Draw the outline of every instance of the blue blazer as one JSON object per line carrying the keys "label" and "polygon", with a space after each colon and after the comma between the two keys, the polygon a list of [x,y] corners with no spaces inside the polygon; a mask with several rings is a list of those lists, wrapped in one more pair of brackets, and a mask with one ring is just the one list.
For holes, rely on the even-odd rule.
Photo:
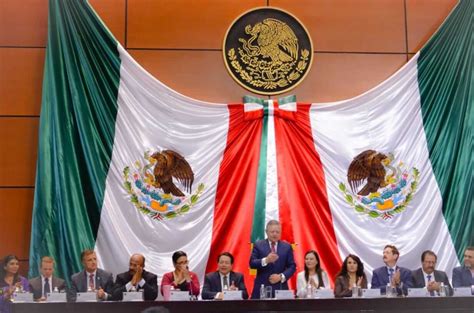
{"label": "blue blazer", "polygon": [[[220,276],[218,271],[207,274],[205,277],[204,284],[202,291],[202,299],[214,299],[217,293],[222,291],[221,281]],[[242,295],[243,299],[248,299],[248,293],[244,281],[244,276],[240,273],[234,272],[230,272],[229,285],[231,285],[234,281],[234,285],[239,289],[237,290],[242,290]]]}
{"label": "blue blazer", "polygon": [[[386,287],[389,282],[389,278],[387,266],[383,266],[373,270],[371,286],[372,289],[381,289],[382,293],[386,292]],[[396,265],[396,269],[400,271],[400,280],[403,284],[403,290],[397,287],[397,292],[400,296],[403,292],[406,296],[408,292],[408,288],[413,288],[413,280],[411,272],[409,269],[397,266]]]}
{"label": "blue blazer", "polygon": [[470,287],[473,283],[472,275],[470,269],[464,266],[459,266],[461,267],[456,267],[453,269],[452,276],[453,287],[457,288],[458,287]]}
{"label": "blue blazer", "polygon": [[[279,257],[277,261],[263,266],[261,264],[263,258],[267,257],[271,250],[268,240],[260,240],[254,244],[249,264],[250,268],[258,270],[254,283],[254,287],[252,293],[252,299],[260,299],[260,288],[261,284],[272,287],[272,296],[274,296],[274,291],[278,289],[288,289],[288,285],[287,282],[296,270],[296,266],[292,248],[290,244],[284,241],[279,241],[277,247],[277,253]],[[286,279],[284,283],[270,284],[269,277],[273,274],[283,274]]]}

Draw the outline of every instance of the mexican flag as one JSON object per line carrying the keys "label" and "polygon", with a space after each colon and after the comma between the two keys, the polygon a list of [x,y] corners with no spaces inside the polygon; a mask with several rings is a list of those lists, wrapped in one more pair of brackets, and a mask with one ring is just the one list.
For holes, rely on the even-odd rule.
{"label": "mexican flag", "polygon": [[190,269],[198,274],[201,283],[205,273],[216,269],[217,254],[228,250],[237,258],[233,269],[244,273],[250,292],[252,279],[248,265],[252,242],[265,237],[264,228],[267,220],[276,219],[282,223],[282,239],[293,244],[299,272],[303,269],[305,252],[313,248],[319,252],[323,267],[333,279],[346,255],[352,253],[360,255],[370,279],[372,269],[382,265],[382,249],[387,244],[395,244],[401,252],[399,265],[413,269],[420,267],[420,254],[429,248],[438,254],[438,268],[449,273],[457,265],[465,247],[474,241],[473,178],[473,58],[472,31],[473,1],[461,1],[425,47],[397,72],[378,86],[355,98],[333,103],[300,103],[295,96],[265,100],[245,96],[243,103],[208,103],[186,97],[167,87],[144,70],[113,37],[87,2],[49,0],[49,32],[44,79],[30,257],[30,276],[36,275],[41,255],[56,257],[58,275],[68,278],[81,269],[80,252],[88,247],[96,249],[101,267],[116,274],[127,270],[131,253],[143,253],[147,258],[146,269],[160,276],[173,269],[171,254],[177,250],[185,250],[190,261]]}

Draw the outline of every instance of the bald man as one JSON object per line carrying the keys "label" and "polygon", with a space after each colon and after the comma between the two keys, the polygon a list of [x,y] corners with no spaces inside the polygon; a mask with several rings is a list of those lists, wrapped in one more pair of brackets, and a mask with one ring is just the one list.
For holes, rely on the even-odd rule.
{"label": "bald man", "polygon": [[130,259],[129,264],[129,271],[117,275],[113,290],[113,300],[123,300],[123,292],[128,292],[134,290],[138,291],[142,290],[144,293],[144,300],[148,300],[152,301],[156,299],[158,293],[157,280],[157,275],[144,270],[145,264],[145,257],[140,254],[133,254]]}

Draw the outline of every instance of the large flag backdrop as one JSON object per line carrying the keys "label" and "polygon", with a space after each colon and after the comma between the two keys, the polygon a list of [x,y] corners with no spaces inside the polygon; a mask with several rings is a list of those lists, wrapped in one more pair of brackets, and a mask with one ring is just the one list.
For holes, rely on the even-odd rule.
{"label": "large flag backdrop", "polygon": [[[395,244],[401,251],[400,264],[412,269],[420,267],[420,252],[430,248],[439,254],[438,268],[448,270],[457,265],[465,247],[474,242],[473,177],[473,101],[472,1],[461,1],[424,48],[396,73],[380,85],[358,97],[334,103],[310,104],[298,103],[294,96],[272,101],[246,97],[244,103],[228,104],[207,103],[186,97],[167,87],[147,73],[116,41],[87,2],[49,0],[49,31],[44,78],[37,171],[30,254],[30,275],[37,275],[40,256],[51,255],[57,259],[57,273],[66,278],[81,268],[79,256],[82,249],[95,248],[102,267],[115,273],[126,271],[130,254],[140,252],[147,257],[147,269],[160,275],[172,269],[171,254],[178,249],[188,252],[191,268],[203,279],[204,273],[215,270],[217,254],[228,250],[236,256],[235,270],[244,272],[249,286],[251,282],[248,267],[251,243],[264,237],[264,224],[270,219],[281,220],[284,240],[294,244],[298,270],[302,270],[304,253],[311,248],[320,253],[323,266],[333,278],[346,254],[355,253],[362,258],[369,276],[372,269],[382,265],[381,254],[385,244]],[[347,180],[348,167],[356,156],[369,149],[388,156],[386,186],[367,196],[356,195]],[[183,156],[194,172],[194,181],[189,191],[182,179],[174,181],[186,195],[180,197],[167,194],[157,187],[153,171],[156,161],[150,154],[169,149]]]}

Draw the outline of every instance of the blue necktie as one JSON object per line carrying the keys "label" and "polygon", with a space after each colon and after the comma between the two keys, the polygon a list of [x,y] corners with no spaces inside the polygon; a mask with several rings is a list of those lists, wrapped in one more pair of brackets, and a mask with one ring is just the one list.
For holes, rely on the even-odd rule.
{"label": "blue necktie", "polygon": [[[431,277],[431,275],[427,275],[428,284],[431,280],[432,275]],[[435,295],[434,291],[430,291],[430,296],[435,296]]]}
{"label": "blue necktie", "polygon": [[393,268],[389,268],[389,283],[392,284],[392,279],[394,271],[394,270]]}
{"label": "blue necktie", "polygon": [[48,292],[50,292],[50,288],[49,279],[45,277],[44,279],[45,283],[44,284],[43,297],[47,298],[46,297]]}

